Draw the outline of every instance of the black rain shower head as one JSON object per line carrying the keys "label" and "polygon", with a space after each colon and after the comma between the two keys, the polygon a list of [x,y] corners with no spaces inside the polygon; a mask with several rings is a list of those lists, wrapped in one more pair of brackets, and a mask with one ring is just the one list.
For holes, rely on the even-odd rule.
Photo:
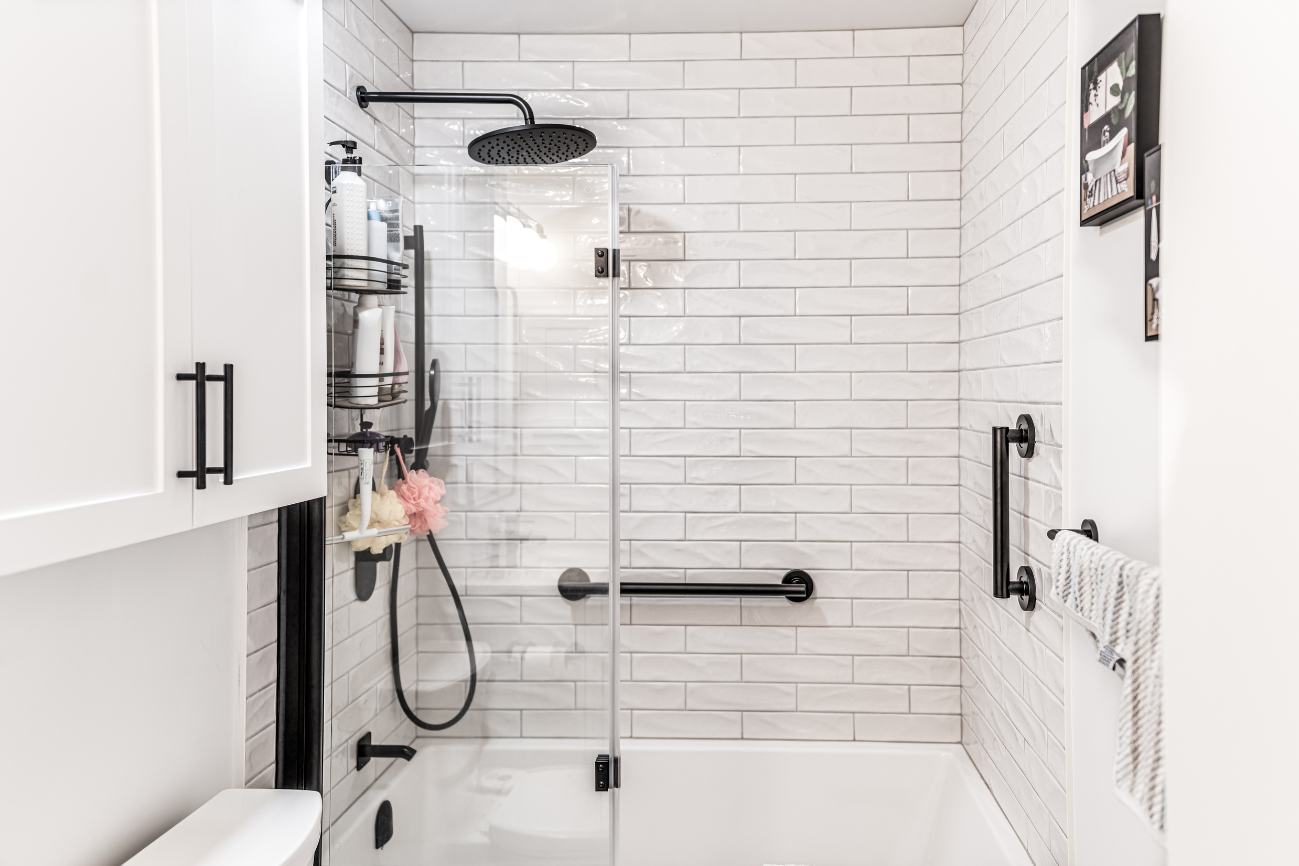
{"label": "black rain shower head", "polygon": [[477,162],[489,165],[538,165],[557,164],[580,158],[593,150],[597,144],[595,135],[582,127],[549,123],[534,123],[508,127],[490,131],[474,139],[468,146],[468,154]]}
{"label": "black rain shower head", "polygon": [[469,157],[480,163],[488,165],[541,165],[558,164],[585,156],[596,147],[597,139],[589,130],[572,125],[549,123],[537,124],[531,106],[521,96],[505,93],[440,92],[419,91],[405,92],[376,92],[359,85],[356,89],[356,100],[362,109],[375,102],[389,102],[435,104],[510,104],[519,109],[524,117],[524,124],[490,131],[474,139],[468,146]]}

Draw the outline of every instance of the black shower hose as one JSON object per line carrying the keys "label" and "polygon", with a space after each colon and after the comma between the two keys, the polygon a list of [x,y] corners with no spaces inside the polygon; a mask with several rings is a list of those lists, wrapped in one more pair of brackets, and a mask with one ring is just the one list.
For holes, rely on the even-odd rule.
{"label": "black shower hose", "polygon": [[428,722],[418,716],[406,698],[400,671],[400,656],[398,632],[398,594],[402,543],[396,543],[391,568],[389,611],[389,620],[391,663],[396,695],[401,708],[408,719],[420,729],[431,731],[446,730],[461,721],[469,710],[475,695],[477,684],[477,669],[474,642],[461,598],[431,530],[426,536],[444,579],[457,613],[465,642],[469,665],[469,680],[467,692],[460,708],[452,717],[442,722]]}

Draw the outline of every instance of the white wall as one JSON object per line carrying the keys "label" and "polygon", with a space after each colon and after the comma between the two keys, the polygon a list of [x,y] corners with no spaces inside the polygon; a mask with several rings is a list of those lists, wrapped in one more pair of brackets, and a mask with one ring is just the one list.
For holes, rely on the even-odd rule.
{"label": "white wall", "polygon": [[[523,90],[543,117],[575,118],[602,142],[592,159],[620,165],[626,287],[623,293],[624,580],[777,580],[789,568],[806,568],[817,581],[817,598],[803,606],[779,600],[633,601],[625,609],[627,673],[621,694],[630,736],[950,741],[959,739],[957,565],[957,304],[961,30],[954,27],[918,30],[567,36],[416,34],[416,85]],[[479,693],[499,732],[562,732],[551,711],[573,708],[575,691],[561,664],[527,682],[503,660]],[[484,129],[518,123],[511,110],[420,106],[416,121],[417,159],[431,164],[464,162],[464,145]],[[519,642],[573,647],[570,614],[551,598],[482,600],[472,618],[484,636],[518,629]],[[590,496],[565,441],[532,451],[523,497],[544,491],[552,526],[570,526]],[[456,628],[435,622],[421,628],[421,642],[458,642]],[[448,532],[447,556],[483,563],[482,540],[457,547]],[[479,595],[506,581],[509,556],[502,552],[496,577],[481,568]],[[482,260],[435,267],[442,274],[480,274]],[[467,313],[438,326],[463,333],[483,321]],[[446,283],[472,301],[472,283]],[[527,444],[549,431],[524,431]]]}
{"label": "white wall", "polygon": [[[1065,0],[979,0],[965,25],[961,267],[961,611],[964,744],[1037,866],[1068,863],[1064,683],[1064,635],[1058,606],[1050,599],[1049,546],[1044,532],[1060,519],[1061,478],[1062,302],[1065,122],[1065,89],[1069,83]],[[997,600],[991,596],[991,426],[1012,424],[1025,411],[1035,418],[1038,448],[1032,460],[1010,456],[1011,568],[1030,563],[1038,580],[1038,607],[1033,613],[1022,613],[1016,600]]]}
{"label": "white wall", "polygon": [[[1078,182],[1080,94],[1079,69],[1139,13],[1161,12],[1161,0],[1072,0],[1070,11],[1070,44],[1066,188],[1065,443],[1064,526],[1078,526],[1084,517],[1097,520],[1103,544],[1154,565],[1159,563],[1159,342],[1144,341],[1143,210],[1134,211],[1101,227],[1080,227]],[[1164,849],[1143,819],[1118,798],[1112,777],[1122,679],[1096,662],[1096,645],[1084,627],[1069,619],[1067,623],[1067,709],[1069,718],[1071,840],[1074,866],[1144,866],[1163,862]]]}
{"label": "white wall", "polygon": [[[1299,6],[1254,0],[1229,4],[1168,0],[1164,34],[1163,114],[1166,234],[1161,385],[1161,563],[1165,577],[1165,648],[1170,861],[1177,866],[1293,862],[1299,767],[1299,628],[1299,583],[1292,545],[1297,520],[1299,402],[1295,384],[1299,322],[1293,253],[1298,232],[1299,175],[1291,169],[1299,134],[1293,96],[1299,89],[1294,36],[1299,32]],[[1223,153],[1219,131],[1240,129],[1244,143]],[[1220,107],[1230,119],[1224,126],[1205,120]],[[1247,152],[1247,169],[1233,158]]]}
{"label": "white wall", "polygon": [[[1105,543],[1130,555],[1158,565],[1159,526],[1158,511],[1159,427],[1158,384],[1160,343],[1144,341],[1143,211],[1134,211],[1101,227],[1079,227],[1077,170],[1070,170],[1065,218],[1067,227],[1066,408],[1067,449],[1065,518],[1074,527],[1086,516],[1098,521]],[[1162,0],[1073,0],[1071,12],[1068,149],[1070,167],[1078,165],[1079,68],[1138,14],[1162,11]]]}
{"label": "white wall", "polygon": [[245,611],[245,521],[237,520],[0,579],[0,675],[5,703],[0,715],[0,742],[5,743],[3,806],[0,810],[0,865],[91,866],[122,862],[218,791],[243,784]]}

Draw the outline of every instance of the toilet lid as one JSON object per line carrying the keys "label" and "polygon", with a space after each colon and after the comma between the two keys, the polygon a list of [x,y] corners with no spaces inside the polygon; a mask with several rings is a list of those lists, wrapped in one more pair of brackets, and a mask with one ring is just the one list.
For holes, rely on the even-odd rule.
{"label": "toilet lid", "polygon": [[576,864],[597,864],[607,860],[609,840],[609,795],[594,791],[591,770],[578,767],[548,767],[520,773],[511,789],[490,817],[488,830],[491,844],[503,852],[538,861],[552,861]]}

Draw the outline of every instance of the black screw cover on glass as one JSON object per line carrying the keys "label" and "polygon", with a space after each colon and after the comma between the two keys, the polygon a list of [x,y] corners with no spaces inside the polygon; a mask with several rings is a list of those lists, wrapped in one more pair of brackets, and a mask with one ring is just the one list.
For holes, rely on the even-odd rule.
{"label": "black screw cover on glass", "polygon": [[1018,596],[1021,609],[1029,612],[1035,608],[1037,595],[1035,577],[1030,566],[1020,566],[1013,582],[1010,578],[1009,549],[1009,469],[1008,462],[1010,445],[1015,444],[1021,457],[1027,459],[1034,455],[1036,440],[1034,423],[1028,414],[1020,414],[1014,428],[996,426],[992,427],[993,597],[1002,599]]}
{"label": "black screw cover on glass", "polygon": [[528,102],[516,94],[504,93],[444,92],[427,91],[395,92],[369,91],[365,86],[357,86],[356,93],[357,104],[364,109],[372,103],[467,104],[509,104],[519,109],[523,115],[524,124],[489,131],[475,138],[468,146],[469,156],[476,161],[488,165],[546,165],[562,163],[585,156],[598,144],[595,135],[588,130],[574,125],[536,122],[535,115]]}

